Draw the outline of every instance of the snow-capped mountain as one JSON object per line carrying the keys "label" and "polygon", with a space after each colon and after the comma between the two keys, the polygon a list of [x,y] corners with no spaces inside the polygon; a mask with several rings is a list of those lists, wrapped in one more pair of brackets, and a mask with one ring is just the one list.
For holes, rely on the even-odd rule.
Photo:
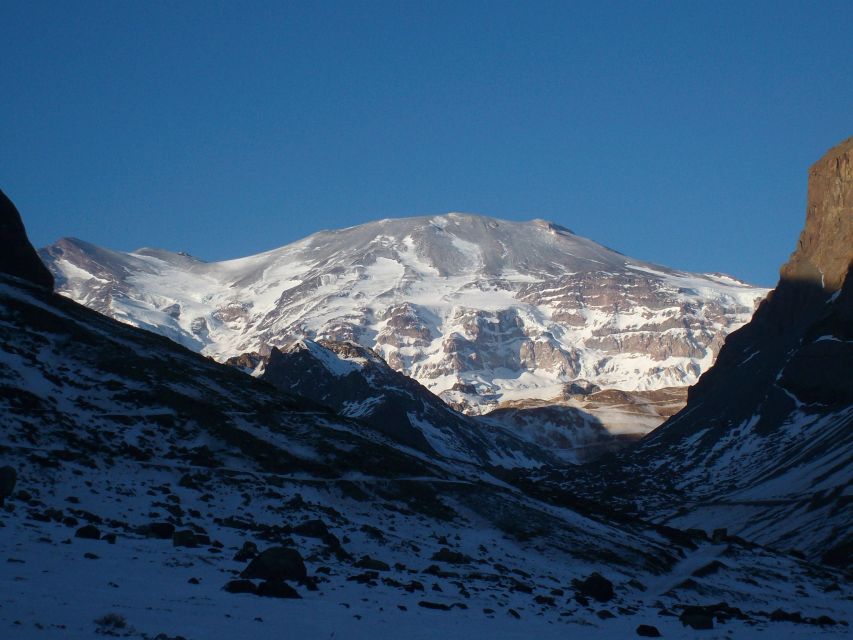
{"label": "snow-capped mountain", "polygon": [[383,220],[346,229],[320,232],[293,244],[252,257],[210,264],[189,256],[148,248],[125,254],[65,238],[41,251],[41,256],[56,277],[59,292],[116,319],[166,335],[181,344],[222,361],[247,352],[265,353],[301,338],[356,342],[375,351],[395,369],[413,378],[460,410],[477,415],[507,402],[559,399],[568,383],[580,380],[608,389],[632,391],[691,385],[711,364],[726,335],[748,320],[765,291],[723,275],[686,273],[630,258],[541,219],[523,223],[456,213],[446,215]]}
{"label": "snow-capped mountain", "polygon": [[[281,637],[283,629],[295,637],[431,637],[560,638],[575,634],[604,638],[645,637],[694,638],[698,629],[747,638],[766,630],[783,639],[817,632],[823,637],[846,637],[852,606],[839,586],[844,574],[724,534],[657,526],[613,512],[606,504],[585,504],[569,494],[455,458],[402,445],[369,424],[325,411],[310,400],[283,391],[187,350],[162,337],[124,325],[53,293],[43,273],[30,269],[0,274],[0,551],[6,559],[1,577],[0,634],[12,638],[73,638]],[[5,233],[18,214],[0,193],[0,247],[30,249],[23,232]],[[348,364],[326,357],[330,368]]]}

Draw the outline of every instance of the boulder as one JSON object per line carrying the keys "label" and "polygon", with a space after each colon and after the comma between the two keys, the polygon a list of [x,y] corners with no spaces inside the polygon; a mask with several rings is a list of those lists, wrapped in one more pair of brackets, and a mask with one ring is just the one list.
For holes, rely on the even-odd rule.
{"label": "boulder", "polygon": [[800,612],[787,612],[778,608],[772,612],[769,617],[772,622],[783,622],[804,623],[804,618]]}
{"label": "boulder", "polygon": [[607,602],[614,597],[613,583],[599,573],[595,572],[583,580],[573,580],[572,583],[575,589],[580,595],[591,598],[599,602]]}
{"label": "boulder", "polygon": [[246,562],[256,557],[259,552],[255,543],[250,541],[245,541],[242,547],[235,555],[233,559],[240,562]]}
{"label": "boulder", "polygon": [[825,564],[842,569],[849,570],[853,567],[853,537],[842,541],[830,548],[822,554],[821,561]]}
{"label": "boulder", "polygon": [[704,630],[713,629],[714,626],[713,615],[706,607],[696,606],[686,606],[679,616],[679,619],[683,626],[688,626],[696,630]]}
{"label": "boulder", "polygon": [[378,571],[365,571],[363,573],[348,577],[347,580],[348,581],[356,582],[360,584],[367,584],[371,586],[375,586],[379,575]]}
{"label": "boulder", "polygon": [[85,539],[100,540],[100,532],[98,528],[91,524],[87,524],[80,528],[75,532],[75,537]]}
{"label": "boulder", "polygon": [[324,545],[333,550],[342,550],[342,546],[340,540],[333,533],[328,533],[320,538]]}
{"label": "boulder", "polygon": [[0,506],[4,503],[5,499],[9,497],[13,494],[17,480],[17,472],[12,466],[4,466],[0,468]]}
{"label": "boulder", "polygon": [[175,526],[168,522],[152,522],[144,527],[143,531],[146,536],[159,539],[171,539],[175,531]]}
{"label": "boulder", "polygon": [[174,547],[188,547],[193,548],[199,546],[202,542],[197,534],[190,530],[181,530],[179,531],[175,531],[172,536],[172,542]]}
{"label": "boulder", "polygon": [[728,536],[728,532],[726,528],[719,528],[713,530],[712,537],[712,543],[720,543],[725,542]]}
{"label": "boulder", "polygon": [[407,584],[403,587],[407,592],[412,593],[415,591],[421,591],[421,592],[425,591],[425,587],[420,581],[412,580]]}
{"label": "boulder", "polygon": [[645,637],[650,637],[654,638],[661,637],[660,631],[654,626],[645,624],[641,624],[636,628],[636,632],[638,636]]}
{"label": "boulder", "polygon": [[431,560],[435,561],[439,561],[451,564],[467,564],[473,561],[471,557],[460,552],[452,551],[446,547],[442,547],[440,550],[432,555]]}
{"label": "boulder", "polygon": [[374,559],[364,554],[361,559],[354,563],[355,567],[371,570],[380,571],[390,571],[390,565],[380,560]]}
{"label": "boulder", "polygon": [[280,580],[268,580],[261,583],[257,588],[256,595],[260,596],[278,598],[286,598],[297,599],[301,598],[298,592],[292,587],[286,583]]}
{"label": "boulder", "polygon": [[292,533],[306,537],[323,538],[330,533],[327,526],[322,520],[316,519],[308,520],[298,525],[292,529]]}
{"label": "boulder", "polygon": [[252,559],[247,568],[241,573],[241,577],[268,580],[302,580],[308,575],[303,559],[297,550],[284,547],[271,547]]}

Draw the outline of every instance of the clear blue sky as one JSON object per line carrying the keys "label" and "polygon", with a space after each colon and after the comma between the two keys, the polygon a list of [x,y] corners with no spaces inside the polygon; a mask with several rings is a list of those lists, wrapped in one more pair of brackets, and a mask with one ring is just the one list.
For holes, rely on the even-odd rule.
{"label": "clear blue sky", "polygon": [[348,226],[379,218],[457,211],[478,212],[511,219],[547,218],[630,255],[684,269],[728,272],[760,284],[774,285],[779,266],[793,248],[804,218],[807,167],[832,145],[853,134],[853,2],[589,2],[294,2],[6,2],[0,3],[0,185],[18,205],[37,247],[69,235],[123,251],[150,245],[188,252],[209,260],[237,257],[282,245],[320,229]]}

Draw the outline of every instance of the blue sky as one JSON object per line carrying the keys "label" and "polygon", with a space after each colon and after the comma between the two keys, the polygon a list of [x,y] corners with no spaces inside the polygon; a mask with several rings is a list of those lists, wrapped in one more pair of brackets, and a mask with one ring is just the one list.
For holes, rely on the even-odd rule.
{"label": "blue sky", "polygon": [[724,271],[763,285],[775,284],[779,267],[793,248],[804,219],[807,167],[832,145],[853,134],[853,56],[850,51],[853,3],[717,2],[452,2],[228,3],[206,2],[6,2],[0,4],[0,82],[0,185],[20,208],[37,247],[69,235],[123,251],[150,245],[186,251],[208,260],[236,257],[276,247],[324,228],[348,226],[386,217],[465,211],[512,219],[547,218],[629,255],[689,270]]}

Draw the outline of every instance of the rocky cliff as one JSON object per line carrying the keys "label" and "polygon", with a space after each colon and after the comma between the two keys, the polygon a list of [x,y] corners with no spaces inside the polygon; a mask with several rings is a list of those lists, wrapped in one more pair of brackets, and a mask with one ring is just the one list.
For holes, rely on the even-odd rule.
{"label": "rocky cliff", "polygon": [[802,232],[796,249],[788,262],[781,269],[782,281],[803,281],[819,284],[823,290],[830,293],[841,289],[848,271],[853,250],[853,136],[832,149],[820,160],[813,165],[809,172],[808,201],[805,227]]}
{"label": "rocky cliff", "polygon": [[[835,565],[850,566],[853,547],[853,515],[848,496],[853,479],[853,278],[850,267],[853,256],[853,183],[851,169],[852,138],[832,149],[810,169],[806,223],[795,252],[781,270],[779,283],[755,313],[752,321],[728,337],[714,366],[689,390],[687,406],[610,467],[604,475],[595,470],[590,474],[600,490],[619,494],[648,516],[678,526],[699,526],[708,520],[758,542],[796,549]],[[630,487],[621,479],[631,477]]]}
{"label": "rocky cliff", "polygon": [[9,198],[0,189],[0,272],[24,279],[52,290],[54,285],[54,280],[52,275],[38,257],[28,238],[18,210]]}
{"label": "rocky cliff", "polygon": [[[778,418],[771,407],[789,406],[795,401],[786,391],[793,391],[777,383],[781,375],[789,385],[807,393],[803,400],[834,402],[853,402],[853,368],[850,364],[851,345],[846,340],[851,327],[844,321],[850,293],[849,273],[853,255],[853,137],[832,149],[810,168],[806,221],[795,250],[781,270],[779,283],[757,310],[751,322],[728,338],[714,367],[690,390],[688,409],[695,409],[699,402],[716,396],[724,415],[748,416],[758,395],[766,394],[760,422],[769,429]],[[837,341],[825,338],[840,332]]]}

